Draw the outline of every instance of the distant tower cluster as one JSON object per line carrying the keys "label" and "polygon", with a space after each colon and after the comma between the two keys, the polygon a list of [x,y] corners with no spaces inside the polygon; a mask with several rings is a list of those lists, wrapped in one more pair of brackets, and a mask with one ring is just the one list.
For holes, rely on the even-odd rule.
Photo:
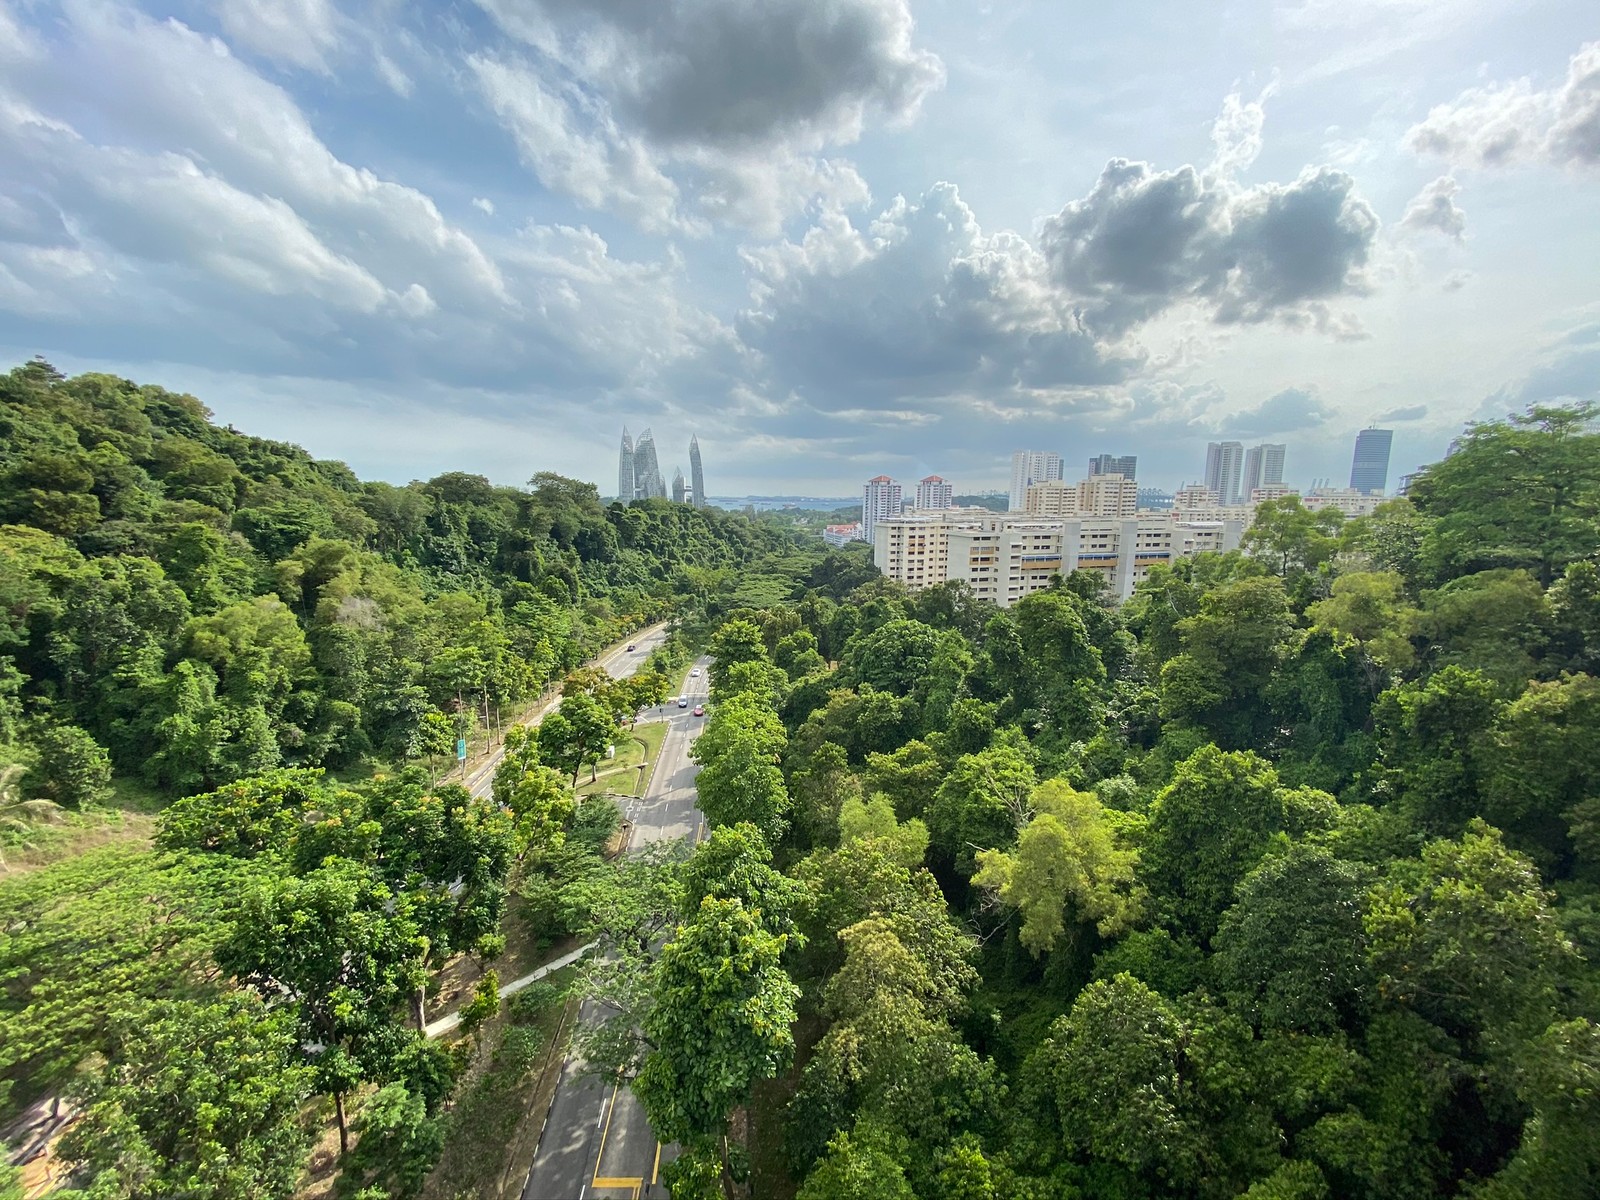
{"label": "distant tower cluster", "polygon": [[1247,500],[1255,490],[1282,484],[1286,449],[1286,444],[1264,443],[1248,450],[1245,455],[1242,486],[1242,497]]}
{"label": "distant tower cluster", "polygon": [[863,498],[862,537],[871,543],[875,525],[880,521],[901,515],[902,510],[902,486],[886,474],[871,478],[864,486]]}
{"label": "distant tower cluster", "polygon": [[1028,489],[1031,485],[1064,479],[1061,456],[1053,452],[1018,451],[1012,455],[1012,472],[1009,503],[1012,510],[1020,511],[1024,508]]}
{"label": "distant tower cluster", "polygon": [[[617,496],[623,503],[650,498],[666,499],[669,495],[668,486],[660,468],[652,431],[646,427],[635,441],[624,426],[620,447]],[[686,482],[681,468],[676,468],[671,486],[671,498],[676,502],[702,507],[706,505],[703,480],[703,466],[697,437],[692,437],[689,448],[691,475]]]}
{"label": "distant tower cluster", "polygon": [[1113,455],[1105,452],[1089,459],[1088,474],[1090,478],[1106,475],[1121,475],[1125,480],[1136,481],[1137,455]]}
{"label": "distant tower cluster", "polygon": [[706,506],[702,460],[697,436],[692,434],[689,451],[692,495],[689,501],[696,506],[702,507]]}
{"label": "distant tower cluster", "polygon": [[920,480],[917,485],[915,496],[915,508],[920,509],[947,509],[953,507],[953,485],[938,475],[931,475]]}
{"label": "distant tower cluster", "polygon": [[1355,442],[1349,486],[1358,492],[1368,495],[1382,495],[1386,491],[1388,472],[1394,430],[1371,428],[1359,431]]}

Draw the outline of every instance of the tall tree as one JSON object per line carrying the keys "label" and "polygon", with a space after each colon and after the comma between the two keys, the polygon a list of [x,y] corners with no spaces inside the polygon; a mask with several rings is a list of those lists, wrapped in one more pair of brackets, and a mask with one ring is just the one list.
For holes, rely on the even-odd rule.
{"label": "tall tree", "polygon": [[113,1019],[105,1066],[82,1084],[82,1115],[63,1140],[60,1155],[85,1174],[90,1195],[152,1200],[179,1195],[235,1200],[293,1196],[311,1141],[303,1106],[313,1087],[313,1071],[298,1060],[295,1021],[289,1011],[269,1011],[251,996],[236,994],[209,1002],[165,1001],[120,1011]]}
{"label": "tall tree", "polygon": [[798,991],[779,964],[785,938],[768,933],[740,901],[709,898],[663,949],[653,985],[655,1004],[645,1023],[645,1035],[654,1043],[633,1086],[658,1137],[698,1148],[720,1146],[726,1175],[728,1118],[756,1081],[772,1077],[787,1067],[794,1051],[792,1028]]}

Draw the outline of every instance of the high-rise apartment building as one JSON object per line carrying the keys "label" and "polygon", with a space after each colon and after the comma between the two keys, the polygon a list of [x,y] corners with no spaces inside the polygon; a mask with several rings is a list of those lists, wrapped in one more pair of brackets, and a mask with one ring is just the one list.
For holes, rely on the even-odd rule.
{"label": "high-rise apartment building", "polygon": [[956,579],[967,584],[976,596],[1006,608],[1031,594],[1048,588],[1054,578],[1079,570],[1096,571],[1106,580],[1111,596],[1125,600],[1156,565],[1208,551],[1220,552],[1238,548],[1246,522],[1238,519],[1183,520],[1166,515],[1055,518],[955,510],[946,514],[911,514],[877,521],[872,539],[875,565],[888,577],[916,590]]}
{"label": "high-rise apartment building", "polygon": [[1094,475],[1073,485],[1057,481],[1034,484],[1027,489],[1023,512],[1030,516],[1057,517],[1085,516],[1108,517],[1134,516],[1139,509],[1139,490],[1135,482],[1116,474]]}
{"label": "high-rise apartment building", "polygon": [[707,502],[705,496],[703,470],[701,452],[698,443],[697,436],[692,436],[689,449],[692,493],[691,502],[697,507],[706,507]]}
{"label": "high-rise apartment building", "polygon": [[671,498],[674,502],[681,504],[685,502],[687,486],[681,468],[676,468],[673,481]]}
{"label": "high-rise apartment building", "polygon": [[1119,456],[1103,453],[1089,459],[1089,477],[1117,474],[1131,481],[1136,479],[1137,455],[1125,455]]}
{"label": "high-rise apartment building", "polygon": [[628,430],[625,425],[622,432],[619,460],[619,467],[617,499],[624,504],[630,503],[636,496],[635,469],[634,462],[635,454],[633,442]]}
{"label": "high-rise apartment building", "polygon": [[1240,490],[1240,500],[1248,500],[1255,490],[1282,485],[1286,446],[1282,444],[1263,443],[1248,450],[1245,455]]}
{"label": "high-rise apartment building", "polygon": [[1360,493],[1381,495],[1386,491],[1389,461],[1392,446],[1393,430],[1369,428],[1359,431],[1355,442],[1349,486]]}
{"label": "high-rise apartment building", "polygon": [[1078,511],[1078,486],[1058,480],[1032,484],[1027,488],[1022,512],[1030,516],[1059,517],[1076,515]]}
{"label": "high-rise apartment building", "polygon": [[1077,485],[1079,514],[1099,517],[1133,517],[1138,512],[1138,488],[1135,481],[1118,473],[1092,475]]}
{"label": "high-rise apartment building", "polygon": [[900,484],[884,474],[871,478],[864,486],[863,496],[862,537],[870,543],[873,539],[875,526],[879,521],[898,516],[902,513],[902,489]]}
{"label": "high-rise apartment building", "polygon": [[1063,479],[1062,459],[1058,453],[1019,451],[1012,455],[1012,471],[1009,504],[1012,511],[1021,511],[1025,506],[1027,489],[1033,484]]}
{"label": "high-rise apartment building", "polygon": [[640,499],[655,498],[665,499],[667,495],[666,485],[659,468],[653,435],[650,428],[642,431],[634,445],[633,459],[635,482],[635,496]]}
{"label": "high-rise apartment building", "polygon": [[947,509],[953,506],[953,486],[941,477],[936,475],[931,475],[920,480],[917,485],[915,495],[915,508],[920,509]]}
{"label": "high-rise apartment building", "polygon": [[1244,449],[1239,441],[1208,442],[1204,483],[1207,489],[1217,494],[1220,504],[1232,505],[1240,502]]}

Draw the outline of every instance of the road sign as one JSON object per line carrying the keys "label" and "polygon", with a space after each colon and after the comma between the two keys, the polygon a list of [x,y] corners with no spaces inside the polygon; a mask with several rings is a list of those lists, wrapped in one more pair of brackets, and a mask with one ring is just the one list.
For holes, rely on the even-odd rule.
{"label": "road sign", "polygon": [[468,755],[467,746],[467,739],[463,738],[458,738],[456,745],[456,753],[458,760],[465,761]]}

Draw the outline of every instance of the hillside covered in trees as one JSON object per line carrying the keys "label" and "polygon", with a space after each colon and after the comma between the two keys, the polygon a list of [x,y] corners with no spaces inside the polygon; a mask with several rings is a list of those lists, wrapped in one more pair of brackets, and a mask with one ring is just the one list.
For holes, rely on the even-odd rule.
{"label": "hillside covered in trees", "polygon": [[698,745],[701,803],[715,833],[680,872],[672,939],[636,964],[638,998],[617,1020],[643,1037],[595,1039],[662,1129],[685,1143],[673,1195],[708,1198],[753,1182],[753,1195],[817,1199],[1372,1200],[1577,1198],[1600,1191],[1600,578],[1600,439],[1593,409],[1572,407],[1476,426],[1400,500],[1340,527],[1288,500],[1265,505],[1243,551],[1163,567],[1119,609],[1079,575],[1002,613],[947,585],[909,595],[883,581],[735,615],[713,637],[715,711]]}
{"label": "hillside covered in trees", "polygon": [[[514,736],[491,800],[435,783],[427,764],[453,760],[458,735],[482,745],[485,720],[502,722],[609,643],[658,618],[700,621],[738,605],[801,594],[809,581],[866,572],[776,522],[661,502],[603,506],[593,486],[545,473],[518,489],[459,472],[404,486],[359,481],[344,465],[216,425],[197,399],[99,374],[66,379],[38,359],[0,376],[0,1127],[34,1100],[77,1103],[82,1116],[60,1148],[93,1196],[280,1196],[293,1194],[317,1127],[362,1128],[341,1177],[352,1194],[366,1181],[380,1195],[412,1193],[441,1149],[440,1113],[472,1054],[428,1045],[415,1026],[442,967],[466,954],[485,964],[504,951],[508,903],[526,886],[547,899],[574,877],[596,869],[619,814],[609,803],[574,807],[571,778],[599,753],[593,728],[560,752]],[[612,730],[635,696],[588,678],[565,724]],[[579,920],[530,905],[525,938],[558,938]],[[91,822],[85,854],[62,856],[52,835]],[[113,819],[161,807],[151,841]],[[654,687],[685,651],[681,635],[655,656]]]}
{"label": "hillside covered in trees", "polygon": [[[600,943],[580,987],[611,1019],[577,1035],[591,1069],[631,1082],[660,1138],[682,1148],[665,1173],[678,1200],[747,1196],[831,1200],[1432,1200],[1539,1200],[1600,1195],[1600,467],[1595,411],[1554,408],[1475,427],[1399,501],[1342,526],[1289,500],[1264,505],[1242,551],[1161,568],[1120,608],[1079,575],[1002,612],[949,585],[907,594],[849,553],[798,545],[783,525],[654,502],[604,508],[588,486],[541,474],[525,491],[454,474],[399,489],[213,425],[195,400],[97,375],[65,380],[37,361],[6,377],[1,472],[6,836],[136,787],[162,797],[152,834],[0,876],[0,1118],[57,1099],[77,1107],[58,1154],[88,1197],[289,1197],[303,1188],[312,1141],[337,1135],[339,1196],[489,1195],[463,1134],[521,1113],[555,990],[530,988],[502,1006],[492,970],[511,936]],[[668,613],[682,626],[656,664],[681,670],[696,638],[712,653],[712,709],[695,747],[705,842],[608,859],[617,807],[574,795],[576,726],[613,730],[637,697],[578,663],[609,639]],[[562,677],[568,718],[512,737],[489,798],[437,783],[420,764],[483,698],[510,709]],[[477,977],[459,1041],[428,1041],[418,1029],[442,969],[467,961]]]}
{"label": "hillside covered in trees", "polygon": [[106,784],[105,764],[176,796],[282,765],[346,766],[372,754],[387,760],[415,758],[456,737],[455,710],[511,709],[626,630],[689,604],[714,607],[753,582],[782,593],[816,563],[779,524],[661,502],[603,508],[594,486],[539,473],[527,489],[493,486],[481,477],[454,472],[403,487],[360,481],[343,464],[317,460],[299,448],[217,427],[197,399],[97,374],[66,379],[38,360],[0,377],[0,742],[28,767],[23,792],[70,805],[89,800]]}

